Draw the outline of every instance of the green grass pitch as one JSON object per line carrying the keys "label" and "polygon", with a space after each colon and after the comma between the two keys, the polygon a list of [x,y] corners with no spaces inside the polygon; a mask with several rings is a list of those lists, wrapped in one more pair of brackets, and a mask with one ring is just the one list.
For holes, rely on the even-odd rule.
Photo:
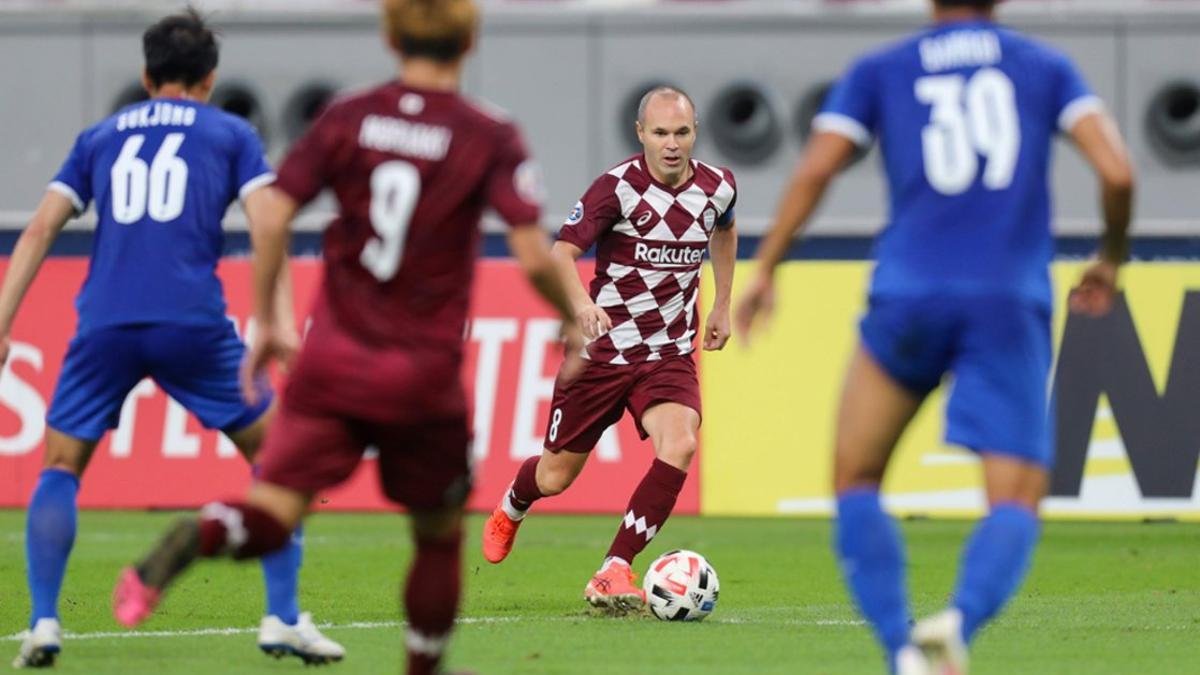
{"label": "green grass pitch", "polygon": [[[581,599],[582,590],[616,528],[617,517],[534,515],[522,530],[513,556],[499,567],[486,564],[478,552],[481,518],[472,517],[466,533],[464,623],[457,629],[448,665],[488,674],[689,673],[882,673],[882,659],[842,589],[829,546],[829,523],[817,520],[674,517],[638,563],[672,548],[690,548],[707,555],[721,577],[722,593],[716,612],[702,624],[663,623],[645,616],[614,618],[590,615]],[[1200,673],[1200,526],[1183,524],[1057,524],[1047,524],[1034,571],[1007,612],[975,643],[973,669],[978,675],[1020,673],[1071,674]],[[257,652],[254,632],[262,612],[261,576],[257,564],[211,563],[191,570],[142,630],[150,635],[127,634],[110,618],[108,597],[118,569],[142,553],[175,514],[88,512],[83,514],[60,608],[69,635],[56,670],[61,673],[137,675],[300,672],[299,660],[276,661]],[[347,661],[330,667],[333,674],[400,672],[399,580],[411,554],[405,521],[396,515],[319,515],[309,521],[301,603],[348,651]],[[917,615],[940,608],[951,588],[959,548],[970,522],[906,522],[911,584]],[[19,644],[11,636],[26,626],[28,602],[24,581],[23,512],[0,511],[0,632],[4,659],[12,659]]]}

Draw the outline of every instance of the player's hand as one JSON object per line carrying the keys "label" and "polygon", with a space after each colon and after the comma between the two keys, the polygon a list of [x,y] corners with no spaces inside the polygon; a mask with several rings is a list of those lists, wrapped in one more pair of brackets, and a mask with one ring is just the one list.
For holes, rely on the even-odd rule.
{"label": "player's hand", "polygon": [[1085,270],[1078,285],[1072,289],[1069,298],[1069,308],[1071,312],[1084,314],[1093,317],[1102,317],[1109,312],[1114,302],[1117,291],[1118,264],[1101,259],[1091,262]]}
{"label": "player's hand", "polygon": [[594,340],[609,331],[612,327],[612,321],[604,310],[593,303],[590,303],[576,313],[576,321],[584,336],[589,340]]}
{"label": "player's hand", "polygon": [[767,323],[774,311],[774,281],[772,275],[759,273],[755,278],[747,292],[743,294],[735,309],[734,316],[737,332],[748,347],[751,341],[751,335],[757,323]]}
{"label": "player's hand", "polygon": [[731,335],[731,326],[730,313],[728,307],[716,308],[707,316],[703,337],[703,350],[708,351],[719,351],[725,346]]}
{"label": "player's hand", "polygon": [[264,395],[267,388],[268,368],[272,361],[277,361],[286,370],[290,365],[299,347],[299,336],[291,326],[264,325],[259,327],[253,343],[247,353],[242,366],[241,380],[242,392],[246,401],[252,405],[257,404]]}

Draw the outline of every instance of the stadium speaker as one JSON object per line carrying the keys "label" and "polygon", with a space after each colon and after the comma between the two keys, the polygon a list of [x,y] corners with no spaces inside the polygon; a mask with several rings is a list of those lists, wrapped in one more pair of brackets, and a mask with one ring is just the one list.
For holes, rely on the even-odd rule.
{"label": "stadium speaker", "polygon": [[295,141],[304,133],[312,122],[322,110],[326,103],[336,95],[339,88],[328,82],[310,82],[297,89],[286,102],[283,112],[283,130],[289,142]]}
{"label": "stadium speaker", "polygon": [[254,126],[265,145],[268,138],[265,112],[261,100],[255,90],[247,84],[238,82],[232,82],[218,85],[213,92],[210,101],[212,105],[245,119]]}
{"label": "stadium speaker", "polygon": [[[797,106],[794,121],[794,130],[802,145],[806,144],[812,133],[812,122],[824,105],[825,100],[836,82],[829,80],[815,85],[801,97]],[[847,166],[852,165],[860,161],[869,154],[869,148],[858,147]]]}
{"label": "stadium speaker", "polygon": [[118,95],[113,102],[111,112],[115,113],[126,106],[146,100],[150,97],[140,82],[133,82],[121,89]]}
{"label": "stadium speaker", "polygon": [[750,81],[737,81],[726,86],[716,94],[704,123],[721,153],[733,161],[744,164],[759,164],[770,158],[779,147],[783,136],[779,119],[771,94],[764,86]]}
{"label": "stadium speaker", "polygon": [[1149,139],[1161,158],[1169,164],[1200,164],[1200,86],[1193,82],[1180,80],[1165,85],[1151,100],[1146,117],[1146,128]]}
{"label": "stadium speaker", "polygon": [[674,83],[664,80],[649,80],[641,83],[628,92],[619,109],[617,122],[620,135],[631,152],[640,152],[643,148],[638,139],[635,126],[638,116],[638,110],[642,97],[648,92],[657,87],[666,86],[678,88]]}

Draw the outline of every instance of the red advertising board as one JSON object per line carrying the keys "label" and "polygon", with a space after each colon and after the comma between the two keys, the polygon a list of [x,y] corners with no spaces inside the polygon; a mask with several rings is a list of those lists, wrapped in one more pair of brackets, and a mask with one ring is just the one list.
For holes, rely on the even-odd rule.
{"label": "red advertising board", "polygon": [[[475,510],[491,510],[522,461],[540,450],[559,355],[557,322],[528,288],[515,264],[505,260],[484,260],[478,270],[472,321],[466,332],[467,358],[463,375],[474,404],[476,487],[470,506]],[[194,507],[211,500],[240,494],[250,482],[248,467],[227,438],[205,429],[149,379],[134,388],[123,407],[120,426],[102,441],[82,482],[81,507],[116,508]],[[48,259],[30,291],[14,328],[11,356],[0,379],[0,506],[25,506],[40,469],[46,414],[75,320],[73,299],[86,273],[86,259]],[[539,511],[620,512],[654,456],[649,443],[640,440],[628,416],[604,437],[577,483],[564,494],[539,504]],[[373,462],[368,459],[350,481],[322,496],[322,508],[344,510],[388,508],[378,491]],[[249,330],[250,266],[246,260],[228,259],[219,268],[229,302],[229,315],[243,334]],[[320,262],[314,259],[296,259],[292,265],[298,314],[303,315],[320,280]],[[676,513],[697,513],[699,505],[697,461],[679,499]]]}

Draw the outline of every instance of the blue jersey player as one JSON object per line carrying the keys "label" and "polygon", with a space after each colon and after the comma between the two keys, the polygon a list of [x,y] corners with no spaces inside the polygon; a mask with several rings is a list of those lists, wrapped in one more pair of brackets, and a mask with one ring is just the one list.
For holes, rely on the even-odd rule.
{"label": "blue jersey player", "polygon": [[[857,150],[878,138],[890,193],[890,220],[878,239],[868,309],[860,325],[860,344],[849,366],[837,420],[834,479],[837,504],[836,545],[846,584],[886,650],[891,670],[902,673],[964,673],[968,647],[977,630],[998,612],[1025,576],[1039,531],[1038,510],[1053,459],[1047,410],[1047,381],[1051,357],[1051,288],[1048,271],[1053,252],[1048,185],[1052,142],[1059,132],[1070,137],[1100,177],[1106,227],[1099,253],[1070,297],[1071,310],[1097,315],[1107,312],[1115,292],[1118,267],[1125,257],[1133,191],[1132,172],[1115,125],[1069,59],[1057,51],[992,22],[992,0],[934,0],[935,24],[911,37],[858,59],[831,93],[814,124],[815,134],[787,189],[771,229],[758,252],[759,272],[737,310],[737,325],[743,336],[774,303],[773,271],[837,172]],[[947,374],[954,382],[946,412],[947,440],[980,454],[990,510],[966,544],[951,607],[910,627],[903,549],[898,528],[880,506],[879,488],[896,442],[922,402]]]}
{"label": "blue jersey player", "polygon": [[[272,411],[270,397],[250,406],[241,398],[237,371],[245,349],[226,316],[222,288],[215,271],[223,243],[221,220],[233,199],[241,199],[252,226],[269,203],[268,185],[273,179],[259,138],[245,121],[205,104],[213,86],[219,51],[214,36],[197,14],[190,12],[163,19],[145,31],[143,83],[151,99],[129,106],[82,132],[15,248],[0,294],[0,349],[6,358],[13,318],[48,249],[66,222],[94,201],[98,220],[88,275],[77,299],[78,322],[49,411],[44,468],[30,502],[26,530],[28,578],[33,607],[29,630],[14,665],[20,667],[51,666],[62,645],[57,603],[67,560],[75,538],[78,482],[99,440],[117,424],[124,399],[137,382],[149,376],[208,427],[226,433],[249,459],[257,451]],[[301,556],[299,539],[264,563],[269,610],[260,627],[259,646],[274,655],[293,653],[308,661],[340,660],[343,648],[319,634],[308,615],[298,613],[295,585]]]}

